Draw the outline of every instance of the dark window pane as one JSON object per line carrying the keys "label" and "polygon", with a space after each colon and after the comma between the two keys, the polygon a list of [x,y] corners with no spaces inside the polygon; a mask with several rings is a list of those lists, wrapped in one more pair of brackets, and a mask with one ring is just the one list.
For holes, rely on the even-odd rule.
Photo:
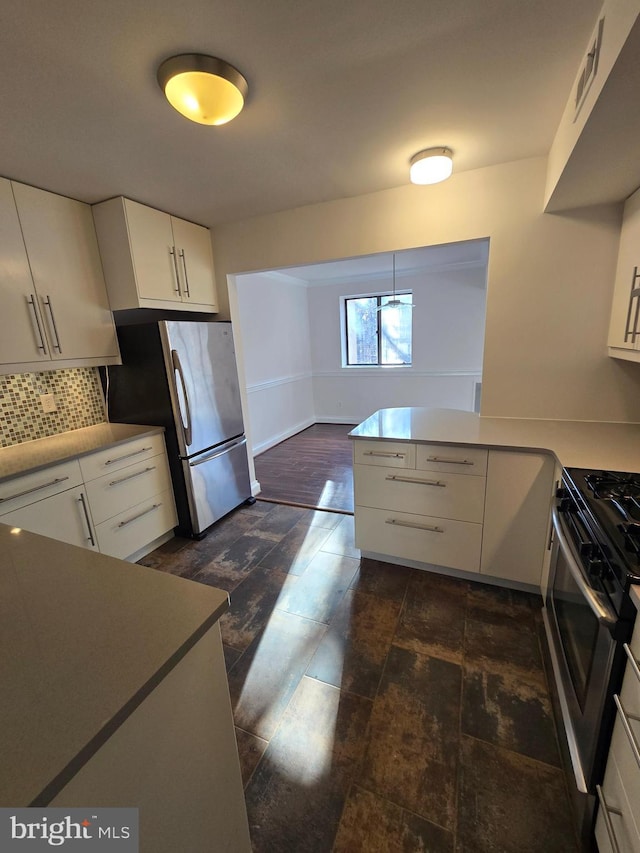
{"label": "dark window pane", "polygon": [[364,297],[363,298],[351,299],[346,300],[347,326],[348,364],[375,365],[378,361],[377,297]]}

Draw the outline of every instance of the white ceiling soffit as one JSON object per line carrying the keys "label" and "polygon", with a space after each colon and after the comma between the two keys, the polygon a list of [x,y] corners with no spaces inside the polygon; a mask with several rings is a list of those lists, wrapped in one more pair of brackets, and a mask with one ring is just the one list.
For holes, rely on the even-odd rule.
{"label": "white ceiling soffit", "polygon": [[[272,281],[313,287],[361,281],[392,280],[393,252],[371,255],[301,266],[241,275],[235,278],[246,283],[260,284],[266,275]],[[439,273],[444,271],[465,268],[485,268],[488,261],[489,239],[474,240],[399,251],[395,253],[396,263],[396,277],[402,277],[418,274]]]}
{"label": "white ceiling soffit", "polygon": [[[0,42],[0,174],[90,202],[121,194],[209,226],[271,212],[408,184],[408,159],[419,150],[440,144],[453,148],[455,172],[547,154],[602,0],[482,0],[349,0],[300,0],[215,0],[155,0],[154,4],[117,0],[3,0]],[[169,106],[156,82],[156,68],[164,58],[182,52],[205,52],[237,65],[250,83],[246,109],[233,121],[217,129],[188,122]]]}

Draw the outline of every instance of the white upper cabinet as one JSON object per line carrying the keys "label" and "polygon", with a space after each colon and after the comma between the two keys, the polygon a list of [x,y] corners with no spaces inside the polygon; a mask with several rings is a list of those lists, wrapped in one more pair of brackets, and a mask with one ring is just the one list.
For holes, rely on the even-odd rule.
{"label": "white upper cabinet", "polygon": [[214,312],[218,310],[210,233],[207,229],[125,198],[118,197],[93,206],[93,212],[104,270],[112,308],[118,310],[147,307],[189,311]]}
{"label": "white upper cabinet", "polygon": [[96,364],[119,359],[117,339],[105,287],[90,206],[77,201],[29,186],[13,183],[13,191],[38,303],[49,355],[54,362],[89,360]]}
{"label": "white upper cabinet", "polygon": [[609,355],[627,360],[640,361],[640,189],[626,201],[620,240],[608,341]]}
{"label": "white upper cabinet", "polygon": [[17,214],[10,181],[2,178],[0,182],[0,303],[2,307],[2,318],[0,322],[0,363],[5,364],[20,362],[46,361],[50,359],[48,345],[45,340],[43,322],[41,317]]}

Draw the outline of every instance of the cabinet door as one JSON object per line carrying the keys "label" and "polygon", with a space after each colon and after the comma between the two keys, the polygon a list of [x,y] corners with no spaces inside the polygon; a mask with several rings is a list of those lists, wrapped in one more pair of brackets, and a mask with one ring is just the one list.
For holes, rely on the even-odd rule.
{"label": "cabinet door", "polygon": [[67,543],[97,550],[95,535],[91,524],[86,496],[83,487],[76,487],[0,516],[0,522]]}
{"label": "cabinet door", "polygon": [[181,302],[181,291],[178,276],[177,258],[174,251],[174,242],[170,215],[130,200],[124,199],[131,251],[139,299],[151,299]]}
{"label": "cabinet door", "polygon": [[40,307],[44,317],[52,358],[56,360],[113,357],[118,357],[117,339],[107,297],[90,206],[83,203],[25,185],[12,183],[22,231]]}
{"label": "cabinet door", "polygon": [[[640,350],[640,189],[626,201],[619,249],[611,316],[608,345],[617,348],[631,350]],[[637,295],[632,295],[635,290],[639,291]]]}
{"label": "cabinet door", "polygon": [[178,263],[178,267],[181,278],[181,286],[183,301],[209,306],[213,312],[217,309],[217,299],[210,234],[208,229],[190,222],[175,217],[171,217],[172,228]]}
{"label": "cabinet door", "polygon": [[44,335],[42,318],[39,311],[10,182],[2,178],[0,182],[0,297],[2,308],[2,317],[0,328],[0,363],[9,364],[50,359],[48,347]]}
{"label": "cabinet door", "polygon": [[482,545],[481,573],[540,587],[548,535],[555,466],[551,455],[505,451],[489,451],[487,475],[483,540]]}

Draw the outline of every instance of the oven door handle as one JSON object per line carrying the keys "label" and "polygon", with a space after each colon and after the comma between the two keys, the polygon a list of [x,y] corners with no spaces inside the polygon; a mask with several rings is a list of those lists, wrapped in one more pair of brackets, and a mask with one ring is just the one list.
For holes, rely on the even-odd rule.
{"label": "oven door handle", "polygon": [[561,548],[574,581],[583,595],[592,611],[600,623],[611,629],[615,627],[618,621],[617,614],[605,602],[604,597],[590,587],[578,562],[575,558],[569,542],[564,532],[557,506],[554,506],[552,510],[553,525]]}

